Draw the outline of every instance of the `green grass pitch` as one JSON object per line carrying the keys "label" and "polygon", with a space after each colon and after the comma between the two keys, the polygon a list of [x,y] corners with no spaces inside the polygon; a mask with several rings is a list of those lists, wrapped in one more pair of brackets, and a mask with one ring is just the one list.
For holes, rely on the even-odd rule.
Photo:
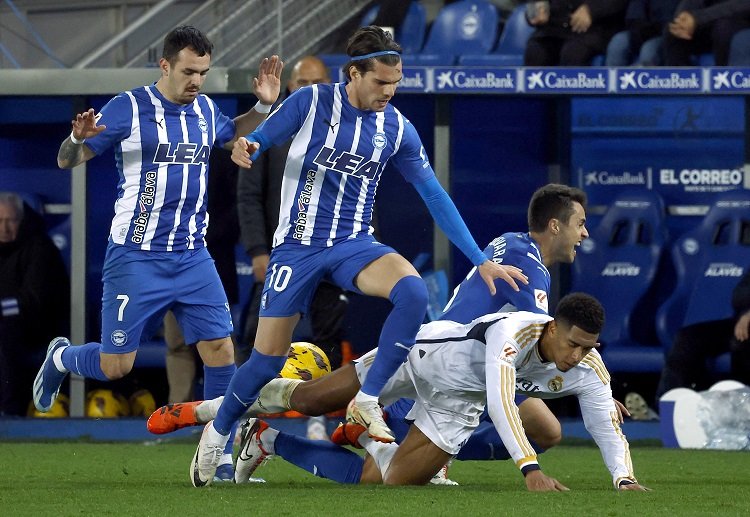
{"label": "green grass pitch", "polygon": [[566,515],[619,516],[750,515],[750,454],[746,452],[689,451],[634,444],[631,452],[639,481],[653,490],[647,493],[619,493],[614,490],[598,450],[593,445],[560,446],[539,457],[544,470],[572,489],[569,493],[527,493],[521,475],[509,461],[454,462],[449,475],[462,486],[394,487],[341,485],[315,477],[275,457],[255,474],[268,479],[266,484],[237,486],[228,484],[199,489],[190,486],[188,470],[195,443],[86,443],[74,442],[36,443],[0,442],[0,515],[7,516],[207,516],[242,515],[273,516],[345,516],[380,515],[471,516],[496,515],[561,517]]}

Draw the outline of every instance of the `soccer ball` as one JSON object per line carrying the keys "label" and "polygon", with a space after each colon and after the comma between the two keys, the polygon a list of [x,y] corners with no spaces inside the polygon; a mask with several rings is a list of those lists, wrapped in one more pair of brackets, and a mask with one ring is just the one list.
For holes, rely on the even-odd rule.
{"label": "soccer ball", "polygon": [[101,389],[97,389],[87,393],[86,410],[86,417],[93,418],[117,418],[121,416],[127,416],[128,412],[125,408],[127,401],[124,397],[118,398],[111,390]]}
{"label": "soccer ball", "polygon": [[287,360],[280,373],[281,377],[293,379],[310,380],[319,378],[331,372],[331,367],[329,359],[321,349],[312,343],[302,342],[296,342],[291,344]]}

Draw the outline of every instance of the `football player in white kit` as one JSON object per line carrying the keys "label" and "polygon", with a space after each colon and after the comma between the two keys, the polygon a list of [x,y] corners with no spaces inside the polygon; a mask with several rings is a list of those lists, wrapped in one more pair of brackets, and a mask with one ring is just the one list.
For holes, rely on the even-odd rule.
{"label": "football player in white kit", "polygon": [[[370,453],[364,459],[351,451],[327,442],[309,440],[272,429],[263,421],[250,419],[243,428],[241,449],[236,468],[236,481],[245,481],[267,455],[275,454],[319,476],[345,483],[380,483],[395,485],[424,485],[457,453],[476,427],[486,405],[496,428],[531,491],[560,491],[568,488],[543,472],[523,428],[514,399],[517,393],[539,398],[557,398],[570,395],[578,397],[586,427],[599,447],[615,488],[619,490],[646,490],[635,478],[627,440],[619,426],[619,416],[612,397],[609,374],[597,350],[599,334],[604,324],[604,311],[597,299],[582,293],[571,293],[559,301],[554,317],[526,312],[497,313],[484,316],[464,325],[449,321],[436,321],[422,327],[408,359],[385,386],[380,399],[386,402],[402,397],[414,398],[415,404],[409,416],[414,422],[401,445],[376,442],[363,432],[355,439]],[[372,351],[357,361],[357,376],[364,378],[376,352]]]}

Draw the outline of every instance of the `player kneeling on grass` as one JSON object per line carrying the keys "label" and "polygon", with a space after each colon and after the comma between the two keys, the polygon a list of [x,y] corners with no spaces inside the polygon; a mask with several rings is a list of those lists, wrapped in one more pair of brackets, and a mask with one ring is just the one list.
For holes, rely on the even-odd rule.
{"label": "player kneeling on grass", "polygon": [[[251,421],[243,430],[241,451],[236,464],[236,482],[244,482],[266,455],[275,454],[319,476],[344,483],[380,483],[395,485],[424,485],[455,455],[477,426],[485,404],[496,428],[515,463],[524,475],[527,488],[533,491],[558,491],[568,489],[542,471],[522,425],[514,399],[516,392],[538,398],[555,398],[573,394],[579,398],[585,424],[599,447],[617,489],[645,490],[635,479],[626,438],[620,430],[618,413],[613,402],[608,373],[597,351],[597,339],[604,322],[604,312],[599,302],[591,296],[575,293],[562,298],[554,317],[525,312],[490,314],[465,325],[439,320],[420,329],[415,347],[381,394],[381,400],[386,403],[402,397],[415,399],[415,404],[409,415],[414,422],[401,445],[378,443],[354,427],[339,434],[363,446],[369,455],[364,459],[350,450],[325,442],[313,441],[276,431],[260,420]],[[372,360],[372,353],[364,356],[356,365],[358,377],[363,379]]]}

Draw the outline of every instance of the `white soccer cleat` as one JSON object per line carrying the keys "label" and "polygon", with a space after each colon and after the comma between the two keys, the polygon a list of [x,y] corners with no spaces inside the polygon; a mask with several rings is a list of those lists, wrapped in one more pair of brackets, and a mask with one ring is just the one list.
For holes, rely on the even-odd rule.
{"label": "white soccer cleat", "polygon": [[241,437],[241,443],[235,466],[235,483],[240,484],[254,482],[265,482],[264,480],[251,477],[255,470],[268,458],[272,455],[265,450],[264,451],[260,438],[261,433],[269,427],[267,423],[259,419],[252,418],[242,424],[240,433]]}
{"label": "white soccer cleat", "polygon": [[213,441],[211,437],[215,432],[212,421],[205,425],[198,447],[195,454],[191,462],[190,471],[191,484],[195,487],[201,487],[211,485],[213,481],[226,445],[226,440],[222,443],[218,441]]}
{"label": "white soccer cleat", "polygon": [[451,486],[457,486],[460,484],[452,480],[447,477],[450,462],[443,466],[433,477],[430,481],[430,484],[436,485]]}
{"label": "white soccer cleat", "polygon": [[349,404],[347,408],[346,418],[348,422],[360,424],[366,428],[369,436],[376,441],[384,443],[390,443],[396,441],[393,433],[384,421],[383,412],[377,401],[371,401],[358,402],[354,398]]}

